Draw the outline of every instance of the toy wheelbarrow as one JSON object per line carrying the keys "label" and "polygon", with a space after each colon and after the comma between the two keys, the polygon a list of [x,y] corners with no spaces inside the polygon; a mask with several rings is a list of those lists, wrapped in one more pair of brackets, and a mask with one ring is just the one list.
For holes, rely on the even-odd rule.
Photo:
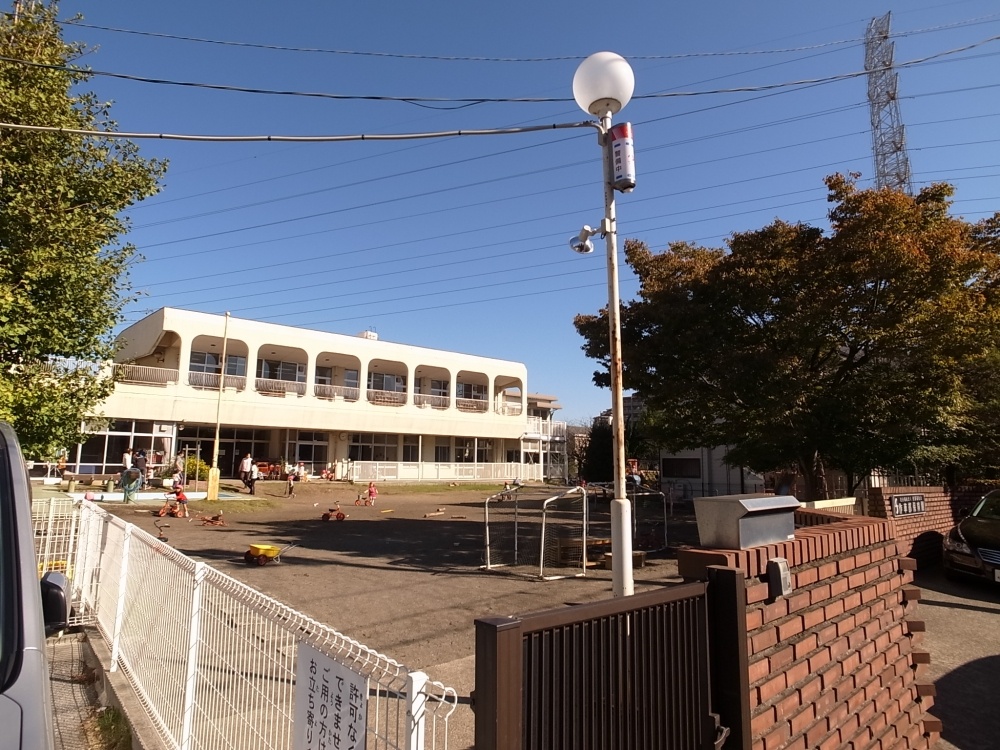
{"label": "toy wheelbarrow", "polygon": [[264,544],[251,544],[248,550],[245,554],[244,559],[247,565],[254,565],[263,566],[271,562],[280,563],[280,556],[288,550],[298,545],[293,543],[280,548],[276,545]]}

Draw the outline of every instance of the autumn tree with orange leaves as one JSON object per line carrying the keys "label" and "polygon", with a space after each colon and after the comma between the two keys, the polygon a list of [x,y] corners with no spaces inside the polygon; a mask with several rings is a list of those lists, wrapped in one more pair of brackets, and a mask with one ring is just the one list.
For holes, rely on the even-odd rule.
{"label": "autumn tree with orange leaves", "polygon": [[[914,196],[890,189],[858,189],[854,175],[827,177],[830,230],[777,220],[763,229],[732,235],[725,251],[676,242],[659,254],[634,239],[626,242],[625,257],[641,282],[638,298],[622,307],[624,385],[644,398],[660,444],[669,451],[710,446],[728,446],[727,462],[762,472],[794,466],[805,480],[804,500],[827,497],[826,467],[841,469],[855,482],[875,469],[934,463],[937,468],[970,460],[999,425],[985,400],[995,395],[981,382],[989,362],[995,361],[1000,323],[1000,214],[977,224],[949,215],[951,186],[935,183]],[[605,364],[594,376],[596,384],[609,385],[606,310],[597,315],[578,315],[574,321],[588,355]]]}

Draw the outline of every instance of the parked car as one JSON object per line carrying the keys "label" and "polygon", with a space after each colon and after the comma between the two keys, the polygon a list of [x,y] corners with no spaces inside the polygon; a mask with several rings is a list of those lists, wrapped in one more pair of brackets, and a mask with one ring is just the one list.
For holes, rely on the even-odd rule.
{"label": "parked car", "polygon": [[46,635],[64,629],[69,615],[66,577],[61,573],[49,572],[39,581],[31,522],[31,495],[27,469],[15,433],[8,424],[0,423],[0,725],[2,732],[0,747],[51,750],[54,744],[50,681],[45,648]]}
{"label": "parked car", "polygon": [[980,577],[1000,583],[1000,490],[993,490],[984,495],[962,521],[943,537],[943,562],[946,573],[961,573]]}

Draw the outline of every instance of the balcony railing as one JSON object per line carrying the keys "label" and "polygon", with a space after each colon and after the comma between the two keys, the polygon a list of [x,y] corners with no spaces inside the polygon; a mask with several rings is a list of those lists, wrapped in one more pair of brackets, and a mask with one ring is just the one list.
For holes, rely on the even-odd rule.
{"label": "balcony railing", "polygon": [[356,387],[337,386],[322,384],[314,384],[314,395],[320,398],[330,400],[340,399],[353,402],[358,400],[360,389]]}
{"label": "balcony railing", "polygon": [[406,392],[400,392],[390,391],[367,389],[367,399],[369,403],[384,406],[401,406],[406,404]]}
{"label": "balcony railing", "polygon": [[526,434],[531,435],[539,435],[544,438],[559,439],[566,439],[567,423],[563,421],[552,421],[530,416],[527,419]]}
{"label": "balcony railing", "polygon": [[447,409],[450,404],[450,397],[446,396],[425,394],[414,394],[414,403],[418,406],[427,406],[436,409]]}
{"label": "balcony railing", "polygon": [[295,393],[303,397],[306,392],[306,384],[301,382],[264,378],[255,378],[255,389],[260,393],[264,395],[277,396],[283,396],[287,393]]}
{"label": "balcony railing", "polygon": [[456,401],[457,410],[465,412],[483,413],[488,411],[488,402],[484,399],[478,399],[458,398]]}
{"label": "balcony railing", "polygon": [[[188,376],[188,384],[194,387],[213,390],[219,390],[220,374],[216,373],[209,373],[193,371],[189,371]],[[224,383],[226,388],[232,388],[238,390],[244,390],[246,387],[246,376],[226,375]]]}
{"label": "balcony railing", "polygon": [[151,385],[164,385],[177,382],[179,378],[179,373],[178,369],[161,368],[130,364],[114,364],[114,372],[116,381],[126,383],[133,383]]}
{"label": "balcony railing", "polygon": [[522,404],[518,403],[506,403],[497,406],[495,413],[506,416],[517,416],[521,414],[523,410]]}

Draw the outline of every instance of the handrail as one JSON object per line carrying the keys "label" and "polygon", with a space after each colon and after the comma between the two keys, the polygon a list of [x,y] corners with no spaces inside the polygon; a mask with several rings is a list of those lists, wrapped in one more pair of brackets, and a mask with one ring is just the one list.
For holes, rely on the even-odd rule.
{"label": "handrail", "polygon": [[178,382],[180,372],[176,369],[153,367],[144,365],[126,364],[114,364],[114,372],[116,381],[120,382],[156,385],[165,385],[172,382]]}
{"label": "handrail", "polygon": [[418,406],[429,406],[436,409],[445,409],[449,408],[450,402],[450,397],[448,396],[425,394],[414,394],[414,404]]}
{"label": "handrail", "polygon": [[314,395],[319,398],[333,400],[338,398],[347,401],[357,401],[359,397],[360,388],[322,384],[314,384]]}
{"label": "handrail", "polygon": [[[188,384],[194,387],[209,389],[218,391],[221,377],[219,373],[208,373],[196,371],[188,371]],[[246,377],[226,374],[224,382],[225,388],[232,388],[243,391],[246,387]]]}
{"label": "handrail", "polygon": [[301,396],[306,394],[306,384],[303,382],[264,378],[255,378],[255,389],[259,392],[267,394],[283,394],[291,392]]}
{"label": "handrail", "polygon": [[456,398],[456,406],[459,411],[484,413],[488,410],[489,406],[488,402],[484,399]]}
{"label": "handrail", "polygon": [[389,391],[372,389],[367,389],[367,402],[382,406],[401,406],[406,404],[406,392]]}

